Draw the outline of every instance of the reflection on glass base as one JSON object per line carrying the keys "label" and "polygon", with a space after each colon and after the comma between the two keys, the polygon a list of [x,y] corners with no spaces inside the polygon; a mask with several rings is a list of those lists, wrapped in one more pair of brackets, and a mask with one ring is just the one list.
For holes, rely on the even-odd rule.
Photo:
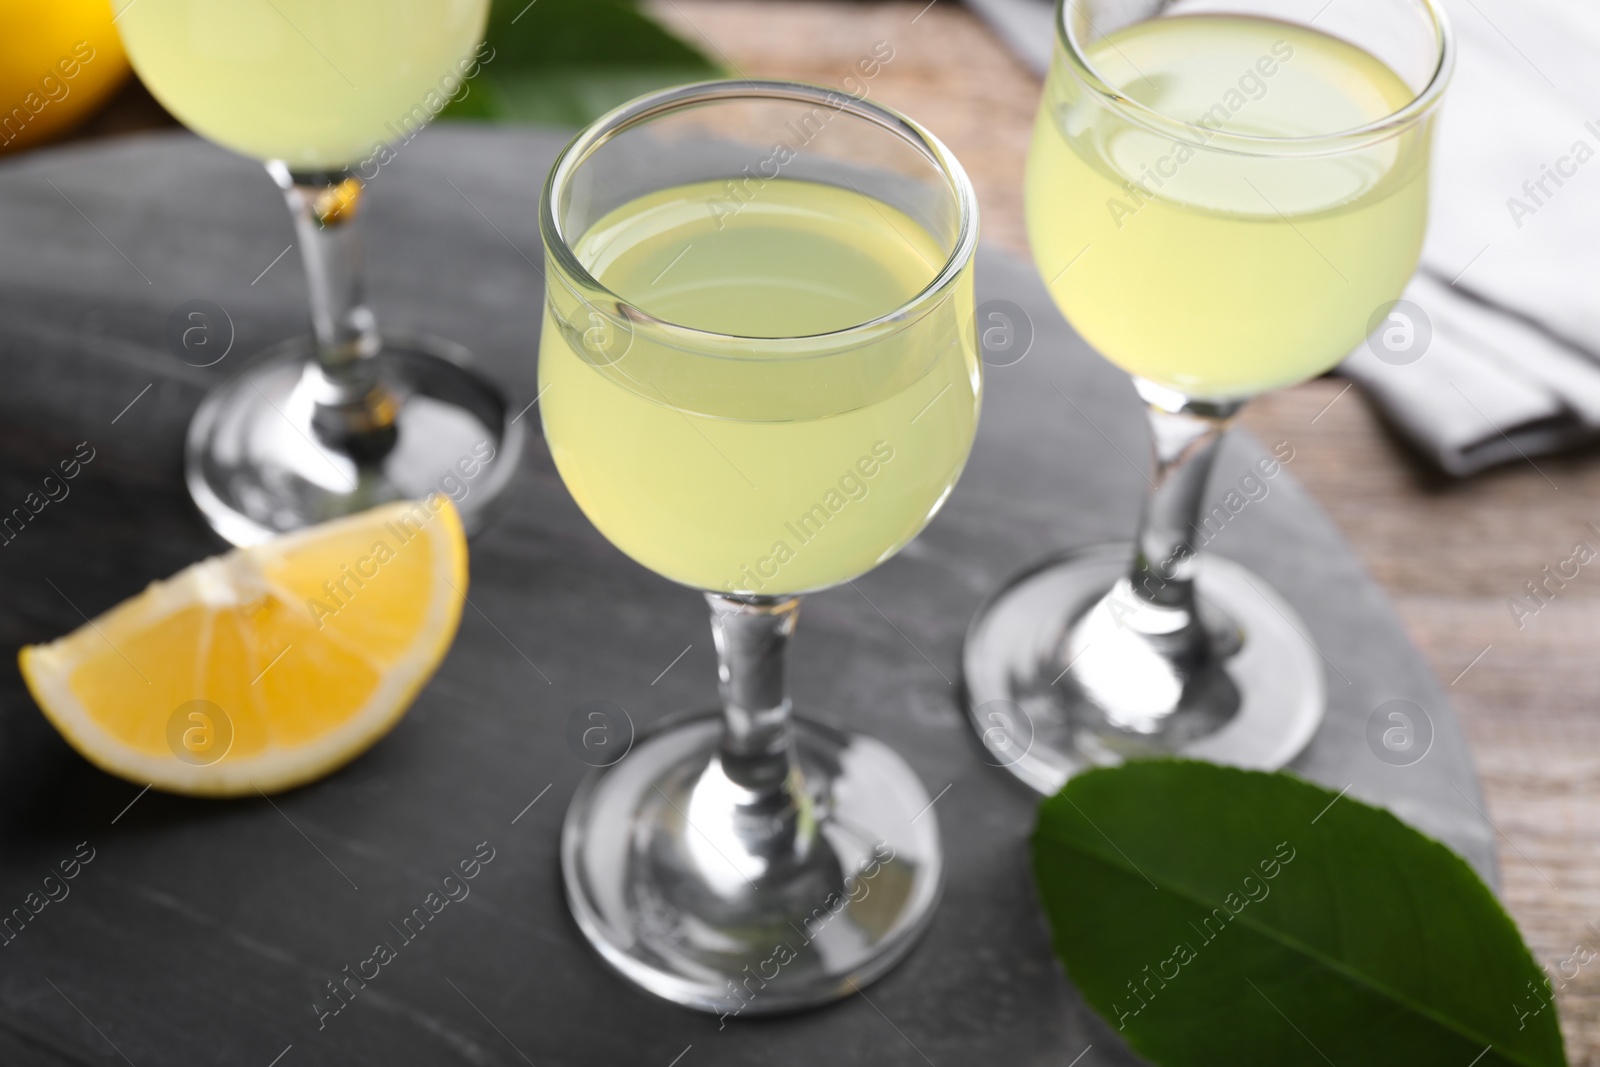
{"label": "reflection on glass base", "polygon": [[[1213,555],[1200,556],[1197,587],[1202,617],[1216,653],[1209,670],[1199,671],[1185,689],[1180,708],[1164,719],[1141,723],[1124,709],[1146,698],[1164,679],[1132,655],[1117,663],[1105,654],[1123,636],[1116,629],[1117,610],[1101,603],[1130,569],[1132,546],[1122,543],[1085,547],[1048,561],[1009,583],[973,619],[963,653],[965,696],[970,720],[988,752],[988,762],[1005,768],[1041,793],[1052,794],[1079,770],[1142,756],[1174,755],[1261,770],[1282,768],[1307,745],[1324,715],[1326,696],[1322,666],[1297,615],[1265,582],[1237,564]],[[1121,711],[1110,711],[1089,693],[1109,694],[1120,687],[1130,696]],[[1093,628],[1083,623],[1092,610],[1106,616],[1100,637],[1083,642]],[[1099,678],[1084,672],[1099,667]]]}
{"label": "reflection on glass base", "polygon": [[[732,1018],[798,1010],[847,996],[886,972],[910,949],[934,912],[942,885],[942,853],[932,799],[905,761],[880,742],[797,719],[793,726],[803,790],[792,838],[778,828],[778,818],[738,808],[741,790],[720,773],[721,714],[717,713],[672,721],[641,740],[626,757],[584,780],[568,811],[563,832],[562,860],[569,905],[580,927],[605,960],[637,985],[678,1004]],[[757,843],[789,839],[790,847],[764,851]]]}
{"label": "reflection on glass base", "polygon": [[257,544],[279,534],[395,500],[419,498],[437,490],[453,498],[469,535],[483,526],[510,480],[522,453],[523,427],[509,418],[507,399],[496,386],[464,366],[466,351],[441,340],[385,337],[377,371],[396,404],[393,436],[383,442],[388,450],[362,461],[325,445],[312,425],[320,373],[312,362],[310,338],[294,339],[267,352],[203,399],[189,428],[185,459],[187,487],[205,518],[223,538],[236,545]]}

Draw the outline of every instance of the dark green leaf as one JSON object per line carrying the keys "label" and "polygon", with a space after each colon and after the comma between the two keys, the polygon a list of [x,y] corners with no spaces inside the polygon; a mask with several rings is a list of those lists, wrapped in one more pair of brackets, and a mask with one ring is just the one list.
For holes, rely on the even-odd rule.
{"label": "dark green leaf", "polygon": [[1183,761],[1150,761],[1081,774],[1042,806],[1033,842],[1036,873],[1058,952],[1079,989],[1137,1051],[1164,1067],[1307,1064],[1481,1067],[1557,1067],[1566,1063],[1549,987],[1506,912],[1460,856],[1382,811],[1285,774],[1264,774]]}
{"label": "dark green leaf", "polygon": [[441,113],[444,118],[566,125],[581,125],[638,94],[668,85],[721,76],[721,71],[700,53],[631,6],[611,0],[495,0],[486,36],[485,60],[466,92]]}

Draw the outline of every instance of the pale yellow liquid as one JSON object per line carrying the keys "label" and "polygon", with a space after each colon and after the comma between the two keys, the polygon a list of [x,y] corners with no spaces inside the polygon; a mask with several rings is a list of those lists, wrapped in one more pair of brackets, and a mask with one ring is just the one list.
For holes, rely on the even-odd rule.
{"label": "pale yellow liquid", "polygon": [[[1039,114],[1026,177],[1027,219],[1035,260],[1062,312],[1098,352],[1131,373],[1196,397],[1239,398],[1312,377],[1332,366],[1362,341],[1375,310],[1399,296],[1419,258],[1427,207],[1427,131],[1423,128],[1356,152],[1318,158],[1248,156],[1184,144],[1134,126],[1091,98],[1058,58]],[[1150,20],[1113,33],[1092,48],[1093,64],[1109,84],[1167,116],[1241,135],[1292,137],[1331,134],[1356,128],[1391,114],[1416,95],[1388,67],[1355,46],[1308,29],[1265,19],[1229,16],[1182,16]]]}
{"label": "pale yellow liquid", "polygon": [[733,216],[720,218],[707,205],[727,197],[721,182],[675,187],[626,204],[597,221],[573,246],[578,259],[611,291],[667,323],[750,338],[740,343],[662,342],[658,332],[641,325],[614,363],[585,347],[583,331],[607,328],[574,299],[552,262],[539,369],[543,424],[557,468],[581,508],[607,538],[644,566],[694,588],[751,594],[796,593],[835,585],[865,572],[909,542],[939,507],[964,465],[975,431],[982,382],[972,321],[970,274],[934,309],[913,322],[877,329],[848,351],[825,339],[799,343],[811,354],[781,353],[769,338],[806,337],[850,328],[893,312],[929,285],[948,257],[931,235],[906,215],[853,191],[805,181],[769,181]]}
{"label": "pale yellow liquid", "polygon": [[123,41],[140,78],[162,104],[192,130],[239,152],[263,160],[284,160],[296,169],[332,169],[366,160],[387,143],[408,138],[441,108],[447,95],[460,91],[462,71],[472,59],[484,29],[489,0],[112,0]]}

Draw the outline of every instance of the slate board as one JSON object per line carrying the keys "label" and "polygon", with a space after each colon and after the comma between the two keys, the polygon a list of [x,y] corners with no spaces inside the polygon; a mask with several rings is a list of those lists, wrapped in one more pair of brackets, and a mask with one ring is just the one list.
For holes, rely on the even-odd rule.
{"label": "slate board", "polygon": [[[1027,264],[991,252],[980,258],[980,299],[1007,298],[1027,309],[1038,334],[1027,359],[989,372],[985,414],[970,468],[943,513],[908,550],[859,584],[813,597],[803,611],[792,682],[802,712],[882,737],[908,758],[940,800],[950,879],[940,913],[911,960],[860,998],[789,1019],[729,1024],[657,1001],[614,978],[581,940],[561,897],[556,845],[564,806],[585,769],[563,741],[569,713],[589,698],[617,700],[639,724],[714,702],[714,659],[701,597],[642,570],[601,539],[567,496],[541,440],[532,440],[506,513],[473,544],[471,603],[453,652],[403,723],[370,753],[326,781],[268,801],[203,802],[150,793],[94,770],[63,744],[32,705],[9,655],[20,643],[47,640],[219,547],[189,503],[179,476],[183,429],[204,391],[248,355],[304,328],[303,279],[279,195],[257,166],[179,132],[37,154],[0,170],[0,511],[10,510],[85,439],[97,452],[70,490],[0,549],[0,641],[0,914],[10,911],[84,840],[96,851],[69,889],[0,950],[0,1061],[8,1065],[121,1064],[536,1064],[540,1067],[976,1063],[1101,1065],[1134,1062],[1064,981],[1033,897],[1026,846],[1035,797],[985,761],[955,702],[960,638],[978,602],[1006,576],[1058,547],[1128,535],[1138,511],[1147,441],[1132,387],[1070,333]],[[1380,803],[1452,844],[1492,878],[1492,841],[1457,720],[1380,593],[1292,477],[1293,463],[1211,546],[1250,564],[1295,604],[1329,665],[1330,716],[1297,769],[1318,781]],[[372,184],[368,205],[371,293],[386,326],[433,331],[467,344],[525,405],[533,396],[541,286],[535,204],[562,134],[440,127],[415,140]],[[352,967],[484,840],[496,851],[463,901],[450,905],[321,1031],[311,1004]],[[192,298],[222,304],[237,330],[229,358],[203,371],[175,359],[164,340],[169,312]],[[1391,697],[1427,707],[1437,736],[1427,757],[1409,768],[1385,766],[1365,746],[1368,715]],[[1260,447],[1241,434],[1220,460],[1214,494],[1236,482]]]}

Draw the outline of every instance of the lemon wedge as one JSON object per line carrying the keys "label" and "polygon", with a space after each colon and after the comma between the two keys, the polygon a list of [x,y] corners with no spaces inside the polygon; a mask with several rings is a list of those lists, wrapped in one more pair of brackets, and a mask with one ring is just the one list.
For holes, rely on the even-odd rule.
{"label": "lemon wedge", "polygon": [[198,562],[52,643],[21,649],[21,673],[44,714],[71,745],[98,767],[133,782],[176,793],[221,797],[282,790],[319,778],[361,754],[394,726],[441,662],[458,628],[467,582],[467,548],[460,519],[448,499],[436,494],[423,501],[390,504]]}

